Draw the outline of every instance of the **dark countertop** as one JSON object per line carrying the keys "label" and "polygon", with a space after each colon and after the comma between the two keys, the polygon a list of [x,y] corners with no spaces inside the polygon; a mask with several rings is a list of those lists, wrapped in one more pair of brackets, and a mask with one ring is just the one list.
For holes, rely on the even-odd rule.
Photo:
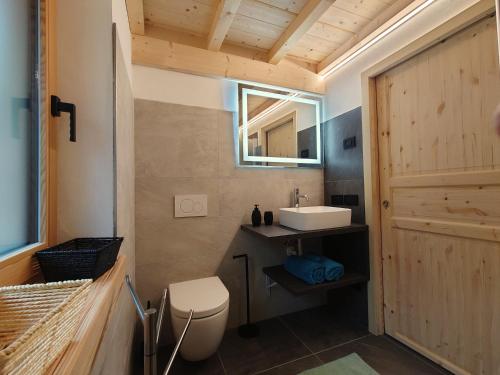
{"label": "dark countertop", "polygon": [[251,233],[260,237],[272,240],[284,240],[308,238],[322,237],[327,236],[358,232],[363,232],[368,230],[368,226],[361,224],[351,224],[350,226],[335,228],[330,228],[318,230],[306,231],[301,231],[275,224],[268,226],[262,225],[258,227],[254,227],[250,224],[241,224],[241,229],[246,232]]}

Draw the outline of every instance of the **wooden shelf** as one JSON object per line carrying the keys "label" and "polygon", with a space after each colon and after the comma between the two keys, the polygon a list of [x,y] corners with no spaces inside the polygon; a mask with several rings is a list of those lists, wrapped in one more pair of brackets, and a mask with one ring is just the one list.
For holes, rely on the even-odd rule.
{"label": "wooden shelf", "polygon": [[368,277],[360,273],[354,273],[346,272],[342,279],[338,281],[327,282],[320,284],[310,285],[297,278],[285,270],[284,266],[280,265],[278,266],[267,267],[263,268],[263,272],[276,283],[280,285],[294,295],[302,295],[314,292],[325,291],[325,290],[341,288],[353,285],[364,283],[368,281]]}
{"label": "wooden shelf", "polygon": [[297,230],[279,225],[272,225],[268,226],[262,225],[258,227],[254,227],[249,224],[241,225],[241,229],[246,232],[256,235],[260,237],[272,240],[288,240],[293,239],[314,238],[351,233],[360,232],[364,232],[368,230],[368,226],[361,224],[351,224],[350,226],[335,228],[330,228],[318,230],[304,231]]}

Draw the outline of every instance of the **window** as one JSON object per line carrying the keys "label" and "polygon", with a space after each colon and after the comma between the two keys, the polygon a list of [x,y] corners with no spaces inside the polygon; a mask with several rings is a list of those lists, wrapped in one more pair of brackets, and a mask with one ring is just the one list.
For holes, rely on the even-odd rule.
{"label": "window", "polygon": [[0,37],[2,48],[0,59],[0,71],[2,84],[0,88],[0,156],[1,181],[0,186],[0,255],[40,241],[39,225],[40,201],[39,197],[40,187],[40,152],[39,69],[39,36],[38,17],[39,11],[37,2],[30,0],[9,0],[0,2]]}
{"label": "window", "polygon": [[4,284],[4,268],[9,264],[9,273],[13,273],[15,263],[27,256],[29,261],[33,252],[48,245],[50,220],[49,214],[52,210],[49,200],[49,181],[53,171],[53,156],[49,158],[49,149],[54,145],[49,145],[50,136],[48,97],[53,77],[49,80],[50,63],[53,52],[49,53],[49,42],[53,29],[48,20],[53,8],[53,0],[1,0],[0,5],[0,247],[0,285]]}

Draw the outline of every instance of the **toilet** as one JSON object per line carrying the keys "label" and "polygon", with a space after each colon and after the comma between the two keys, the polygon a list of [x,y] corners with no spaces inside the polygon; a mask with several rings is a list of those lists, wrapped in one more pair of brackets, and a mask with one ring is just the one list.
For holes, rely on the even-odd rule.
{"label": "toilet", "polygon": [[192,321],[180,349],[181,354],[184,359],[190,361],[198,361],[206,359],[215,353],[223,337],[227,322],[229,307],[229,293],[218,276],[170,284],[169,289],[171,318],[173,330],[177,340],[178,340],[187,322],[190,309],[194,310]]}

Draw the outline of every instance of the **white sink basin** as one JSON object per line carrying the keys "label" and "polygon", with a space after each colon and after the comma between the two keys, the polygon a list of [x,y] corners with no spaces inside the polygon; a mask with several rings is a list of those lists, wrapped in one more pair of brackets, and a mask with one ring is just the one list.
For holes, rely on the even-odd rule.
{"label": "white sink basin", "polygon": [[279,220],[281,225],[300,230],[315,230],[340,227],[349,226],[351,223],[351,209],[323,206],[314,206],[310,207],[288,208],[280,208]]}

